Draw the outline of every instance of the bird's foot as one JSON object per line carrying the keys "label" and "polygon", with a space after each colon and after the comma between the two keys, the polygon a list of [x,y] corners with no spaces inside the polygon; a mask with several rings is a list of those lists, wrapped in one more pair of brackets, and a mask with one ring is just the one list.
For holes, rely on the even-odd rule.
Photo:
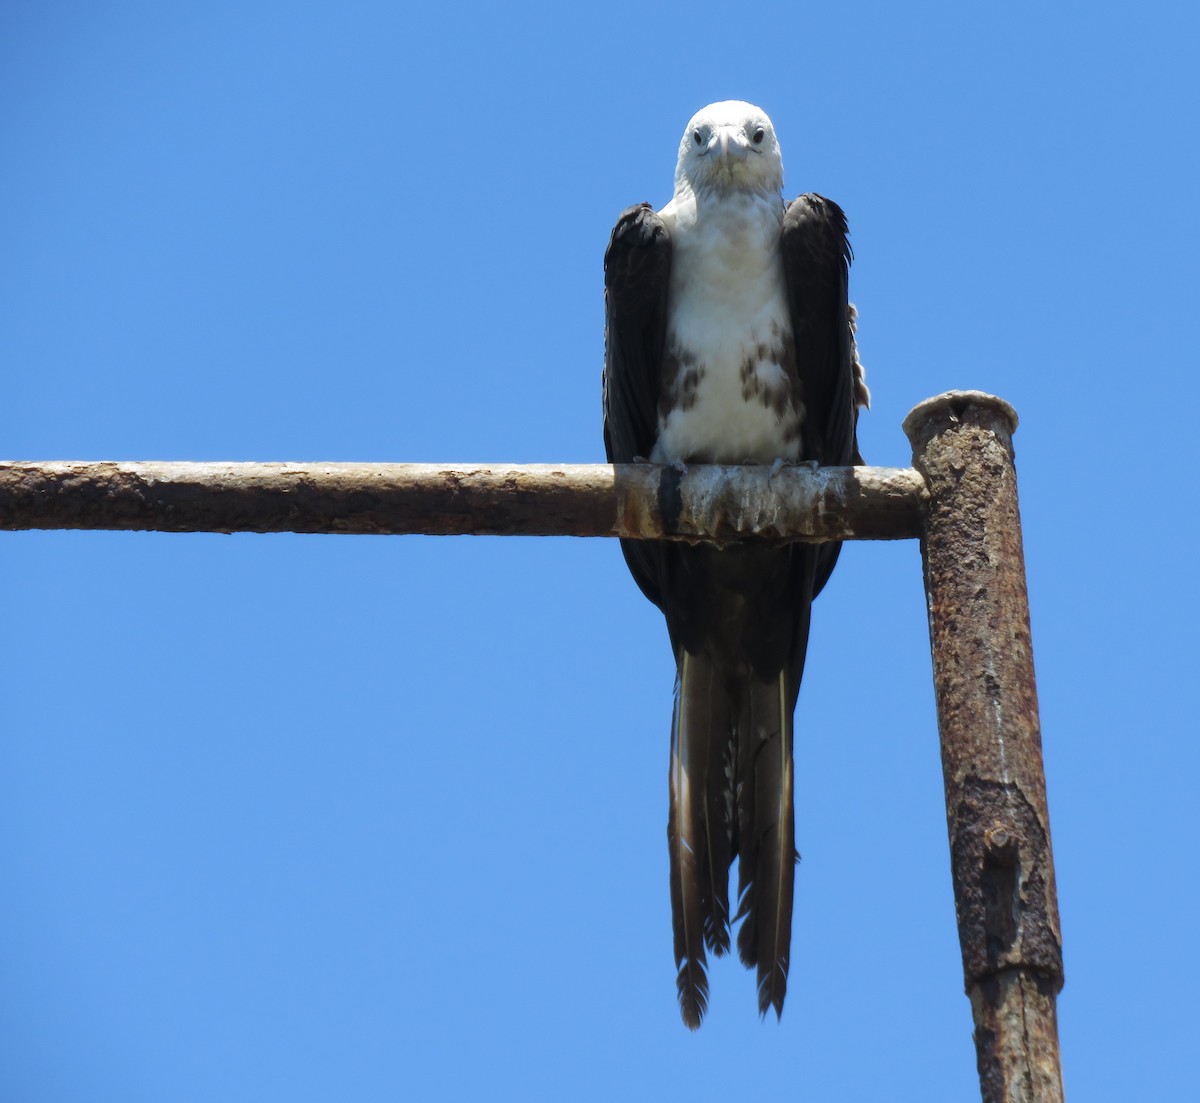
{"label": "bird's foot", "polygon": [[682,477],[688,475],[688,467],[684,461],[676,459],[670,462],[668,466],[675,472]]}
{"label": "bird's foot", "polygon": [[773,480],[786,466],[795,466],[782,458],[777,458],[770,466],[767,475],[768,488],[774,491]]}
{"label": "bird's foot", "polygon": [[767,475],[768,487],[773,490],[773,480],[785,467],[802,468],[815,471],[819,466],[818,460],[805,459],[792,461],[779,458],[771,464]]}

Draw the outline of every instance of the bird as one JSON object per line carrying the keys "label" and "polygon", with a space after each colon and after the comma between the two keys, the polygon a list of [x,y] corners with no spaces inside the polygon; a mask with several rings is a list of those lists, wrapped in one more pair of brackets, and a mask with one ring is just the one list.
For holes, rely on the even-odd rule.
{"label": "bird", "polygon": [[[836,203],[812,192],[784,202],[782,156],[773,124],[762,108],[735,99],[706,105],[689,120],[680,141],[672,198],[659,210],[644,202],[620,213],[605,254],[604,444],[609,463],[651,462],[684,473],[688,464],[862,464],[857,439],[858,411],[871,401],[856,344],[857,314],[847,297],[851,251],[845,214]],[[794,871],[793,721],[808,642],[811,604],[829,579],[841,549],[839,543],[767,545],[621,540],[625,561],[642,592],[664,615],[676,666],[670,743],[668,845],[677,996],[684,1024],[695,1031],[708,1009],[707,953],[728,954],[735,923],[739,958],[756,972],[758,1013],[782,1015],[790,958]],[[730,917],[729,874],[738,859],[737,913]]]}

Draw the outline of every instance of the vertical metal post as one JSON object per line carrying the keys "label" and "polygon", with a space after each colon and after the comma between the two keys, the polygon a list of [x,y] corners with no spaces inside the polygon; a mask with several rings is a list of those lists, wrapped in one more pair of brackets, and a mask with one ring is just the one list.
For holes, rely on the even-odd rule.
{"label": "vertical metal post", "polygon": [[1011,405],[981,392],[951,392],[918,404],[904,421],[917,469],[926,478],[930,499],[922,547],[956,909],[966,988],[974,1016],[977,1060],[983,1103],[1056,1103],[1063,1098],[1055,999],[1063,984],[1061,938],[1050,837],[1012,441],[1017,419]]}

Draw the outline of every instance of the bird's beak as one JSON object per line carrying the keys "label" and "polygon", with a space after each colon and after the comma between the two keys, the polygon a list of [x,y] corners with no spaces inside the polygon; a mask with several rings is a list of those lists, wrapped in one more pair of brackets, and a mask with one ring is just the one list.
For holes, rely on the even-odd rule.
{"label": "bird's beak", "polygon": [[721,161],[730,158],[740,160],[747,156],[750,151],[750,147],[744,135],[739,128],[731,127],[722,127],[715,130],[709,141],[708,151]]}

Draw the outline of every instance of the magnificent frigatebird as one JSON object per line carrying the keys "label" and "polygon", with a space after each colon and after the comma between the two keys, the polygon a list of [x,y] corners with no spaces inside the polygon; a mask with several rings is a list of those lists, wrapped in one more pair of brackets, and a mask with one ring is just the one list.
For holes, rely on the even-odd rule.
{"label": "magnificent frigatebird", "polygon": [[[784,203],[781,151],[771,121],[760,108],[738,100],[706,106],[689,121],[680,143],[673,198],[658,212],[645,202],[621,213],[606,253],[605,447],[611,463],[703,464],[858,463],[856,412],[870,400],[855,346],[855,313],[847,298],[849,250],[845,217],[836,203],[812,193]],[[730,949],[729,868],[739,858],[738,952],[743,964],[757,968],[759,1010],[782,1010],[789,964],[795,849],[792,770],[793,717],[805,659],[812,603],[838,559],[840,544],[690,546],[675,542],[622,541],[624,556],[641,590],[664,613],[677,666],[671,740],[668,835],[677,986],[683,1020],[696,1029],[708,1005],[705,947],[718,957]]]}

